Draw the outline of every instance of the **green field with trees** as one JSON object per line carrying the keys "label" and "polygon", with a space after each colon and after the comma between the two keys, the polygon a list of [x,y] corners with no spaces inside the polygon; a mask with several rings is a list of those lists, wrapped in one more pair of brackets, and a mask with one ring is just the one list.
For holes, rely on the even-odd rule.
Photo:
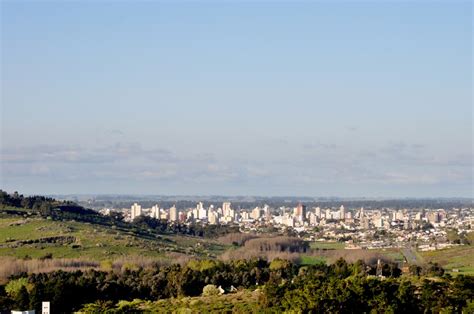
{"label": "green field with trees", "polygon": [[474,245],[463,245],[446,249],[432,251],[422,252],[419,253],[423,258],[426,262],[431,262],[440,264],[444,268],[453,275],[461,274],[470,275],[474,275]]}

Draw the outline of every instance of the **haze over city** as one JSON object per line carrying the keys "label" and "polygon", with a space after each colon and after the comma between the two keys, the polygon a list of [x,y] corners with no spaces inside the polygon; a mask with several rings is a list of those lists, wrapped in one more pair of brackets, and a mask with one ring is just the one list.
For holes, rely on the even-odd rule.
{"label": "haze over city", "polygon": [[346,3],[245,3],[97,2],[44,3],[3,1],[2,5],[1,118],[1,162],[0,185],[3,189],[28,194],[106,193],[196,195],[255,195],[405,197],[473,197],[472,142],[472,3],[466,2]]}

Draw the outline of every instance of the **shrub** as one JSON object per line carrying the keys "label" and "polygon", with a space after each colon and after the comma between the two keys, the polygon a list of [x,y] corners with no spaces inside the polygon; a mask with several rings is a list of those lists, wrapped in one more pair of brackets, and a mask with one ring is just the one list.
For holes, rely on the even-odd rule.
{"label": "shrub", "polygon": [[277,270],[284,269],[290,267],[291,267],[291,263],[287,260],[276,258],[270,263],[269,268],[271,270]]}
{"label": "shrub", "polygon": [[112,261],[108,260],[104,260],[100,262],[100,269],[103,271],[111,271],[113,269],[113,265]]}
{"label": "shrub", "polygon": [[24,287],[28,287],[28,279],[26,278],[18,278],[20,279],[11,280],[5,287],[5,291],[9,296],[14,298],[19,294],[20,290]]}
{"label": "shrub", "polygon": [[214,285],[210,284],[208,285],[206,285],[203,289],[202,295],[205,296],[215,296],[220,294],[219,288]]}

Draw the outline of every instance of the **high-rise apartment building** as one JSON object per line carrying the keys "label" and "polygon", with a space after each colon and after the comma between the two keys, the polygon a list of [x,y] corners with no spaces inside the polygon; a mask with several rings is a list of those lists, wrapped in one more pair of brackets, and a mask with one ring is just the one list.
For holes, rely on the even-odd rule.
{"label": "high-rise apartment building", "polygon": [[251,218],[256,219],[254,220],[259,220],[261,216],[261,211],[260,207],[255,207],[252,212],[251,214]]}
{"label": "high-rise apartment building", "polygon": [[339,211],[339,219],[344,220],[345,218],[345,209],[343,205],[341,205]]}
{"label": "high-rise apartment building", "polygon": [[326,209],[325,214],[325,219],[328,220],[333,218],[332,213],[330,209]]}
{"label": "high-rise apartment building", "polygon": [[223,216],[229,216],[229,215],[231,208],[231,203],[229,202],[223,202],[222,207]]}
{"label": "high-rise apartment building", "polygon": [[150,215],[151,217],[157,219],[161,218],[160,217],[160,210],[159,205],[155,205],[151,208]]}
{"label": "high-rise apartment building", "polygon": [[315,210],[315,214],[317,218],[321,218],[321,209],[320,207],[316,207]]}
{"label": "high-rise apartment building", "polygon": [[176,206],[173,205],[170,209],[169,212],[169,220],[172,222],[174,222],[178,221],[179,216],[177,215],[179,214],[177,209]]}
{"label": "high-rise apartment building", "polygon": [[131,220],[133,221],[134,219],[142,214],[142,209],[140,204],[134,203],[131,207]]}
{"label": "high-rise apartment building", "polygon": [[300,203],[294,209],[294,217],[300,222],[302,222],[306,220],[306,206]]}

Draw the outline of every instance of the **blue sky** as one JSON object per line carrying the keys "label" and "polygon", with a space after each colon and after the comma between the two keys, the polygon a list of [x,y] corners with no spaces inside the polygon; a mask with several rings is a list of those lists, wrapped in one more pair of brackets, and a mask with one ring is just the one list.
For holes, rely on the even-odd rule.
{"label": "blue sky", "polygon": [[105,193],[354,196],[424,196],[473,196],[472,69],[472,5],[470,1],[370,2],[125,2],[103,1],[52,2],[2,1],[1,78],[2,84],[1,188],[28,193]]}

